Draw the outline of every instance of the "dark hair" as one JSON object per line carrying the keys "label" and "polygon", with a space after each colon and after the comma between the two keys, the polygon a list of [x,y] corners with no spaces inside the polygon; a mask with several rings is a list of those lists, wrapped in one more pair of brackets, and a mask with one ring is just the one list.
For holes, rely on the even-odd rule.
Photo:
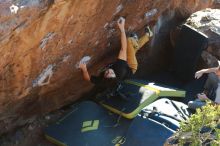
{"label": "dark hair", "polygon": [[109,89],[113,89],[117,86],[118,82],[116,78],[105,78],[103,79],[103,83],[105,87],[105,88]]}
{"label": "dark hair", "polygon": [[118,82],[117,78],[106,78],[104,77],[105,73],[105,71],[102,71],[99,75],[99,77],[103,78],[102,79],[100,83],[103,88],[107,89],[111,89],[115,87],[116,85],[117,87]]}

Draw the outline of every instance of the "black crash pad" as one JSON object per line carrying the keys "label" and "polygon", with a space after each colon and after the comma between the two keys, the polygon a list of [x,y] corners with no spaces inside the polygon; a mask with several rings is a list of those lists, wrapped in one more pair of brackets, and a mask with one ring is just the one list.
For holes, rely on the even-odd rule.
{"label": "black crash pad", "polygon": [[188,81],[193,79],[199,57],[201,56],[202,51],[206,49],[208,46],[208,37],[204,34],[200,32],[188,25],[184,24],[181,29],[180,34],[176,43],[175,50],[174,49],[173,68],[174,74],[177,78],[178,79],[182,81]]}

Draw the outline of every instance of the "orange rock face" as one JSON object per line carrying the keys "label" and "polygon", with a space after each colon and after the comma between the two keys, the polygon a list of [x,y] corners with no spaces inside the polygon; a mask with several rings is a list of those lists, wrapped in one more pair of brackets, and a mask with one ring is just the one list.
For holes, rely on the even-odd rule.
{"label": "orange rock face", "polygon": [[[133,0],[120,1],[116,0],[107,1],[101,0],[48,0],[43,2],[39,0],[25,1],[27,0],[20,0],[15,3],[11,0],[0,0],[0,83],[0,134],[10,130],[15,127],[26,123],[31,117],[51,111],[80,98],[84,92],[89,90],[93,86],[84,81],[81,76],[81,72],[77,68],[77,64],[83,59],[87,60],[90,73],[95,73],[98,68],[114,59],[115,55],[120,47],[119,33],[115,24],[120,15],[126,17],[126,29],[129,31],[136,31],[142,34],[144,25],[150,25],[154,28],[155,36],[148,47],[143,50],[145,56],[139,56],[143,61],[152,50],[148,49],[155,46],[163,27],[175,18],[181,18],[179,22],[194,12],[201,9],[214,6],[216,2],[212,0],[200,1],[202,0],[181,0],[159,1],[141,0],[137,1]],[[155,13],[146,20],[145,16],[149,11],[155,9]],[[178,23],[173,22],[174,26]]]}

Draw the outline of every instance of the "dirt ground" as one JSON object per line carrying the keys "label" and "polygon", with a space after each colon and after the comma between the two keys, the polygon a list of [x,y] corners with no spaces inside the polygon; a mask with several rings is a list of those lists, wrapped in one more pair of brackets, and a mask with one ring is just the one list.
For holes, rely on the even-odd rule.
{"label": "dirt ground", "polygon": [[69,111],[68,107],[67,109],[61,109],[43,116],[39,117],[35,119],[29,124],[23,126],[11,132],[0,137],[0,146],[55,146],[55,145],[51,143],[44,137],[44,133],[43,130],[49,125],[55,122],[59,119]]}

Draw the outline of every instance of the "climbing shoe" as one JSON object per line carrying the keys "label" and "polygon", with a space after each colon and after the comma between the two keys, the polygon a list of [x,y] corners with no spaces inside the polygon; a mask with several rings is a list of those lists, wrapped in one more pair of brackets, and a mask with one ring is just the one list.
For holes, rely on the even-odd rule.
{"label": "climbing shoe", "polygon": [[191,109],[196,110],[197,108],[201,108],[202,106],[206,105],[206,102],[202,101],[198,99],[197,99],[193,101],[189,101],[188,104],[188,108]]}
{"label": "climbing shoe", "polygon": [[154,36],[153,35],[153,33],[149,26],[146,26],[145,29],[145,33],[150,37]]}
{"label": "climbing shoe", "polygon": [[132,32],[133,33],[130,33],[129,37],[132,37],[136,40],[138,40],[138,35],[136,33]]}

